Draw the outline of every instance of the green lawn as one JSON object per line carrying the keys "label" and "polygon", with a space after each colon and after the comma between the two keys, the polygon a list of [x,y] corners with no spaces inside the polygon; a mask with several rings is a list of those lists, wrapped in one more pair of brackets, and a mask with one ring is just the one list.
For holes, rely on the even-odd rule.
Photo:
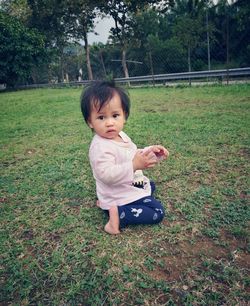
{"label": "green lawn", "polygon": [[95,205],[95,186],[88,160],[88,148],[93,134],[83,121],[80,111],[79,100],[81,89],[43,89],[1,93],[1,189],[0,208],[1,228],[0,305],[158,305],[247,305],[249,289],[249,221],[250,85],[215,86],[192,88],[150,88],[130,89],[132,108],[125,130],[139,147],[160,143],[170,150],[170,158],[146,173],[157,185],[156,195],[164,204],[168,216],[161,225],[129,227],[120,236],[109,236],[102,230],[107,218]]}

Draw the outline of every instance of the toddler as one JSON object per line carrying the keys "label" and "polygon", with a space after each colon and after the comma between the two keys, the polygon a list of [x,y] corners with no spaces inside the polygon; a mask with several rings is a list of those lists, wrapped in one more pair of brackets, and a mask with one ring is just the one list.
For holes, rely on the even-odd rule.
{"label": "toddler", "polygon": [[95,81],[85,88],[81,97],[81,110],[86,123],[95,133],[89,149],[89,157],[92,170],[96,183],[97,200],[97,205],[108,213],[109,220],[103,229],[110,234],[119,234],[121,229],[128,225],[143,224],[155,224],[161,222],[164,216],[164,210],[162,204],[152,196],[156,186],[143,174],[142,170],[150,168],[156,165],[160,160],[168,157],[169,153],[167,149],[160,145],[155,145],[142,149],[138,149],[128,136],[123,131],[124,124],[128,118],[130,110],[130,101],[128,96],[124,90],[116,86],[114,82],[100,81]]}

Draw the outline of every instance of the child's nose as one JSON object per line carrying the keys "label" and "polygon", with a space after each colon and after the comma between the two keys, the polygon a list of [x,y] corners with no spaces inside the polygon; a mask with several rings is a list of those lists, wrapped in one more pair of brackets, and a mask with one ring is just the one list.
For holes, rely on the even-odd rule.
{"label": "child's nose", "polygon": [[107,126],[113,125],[113,121],[114,123],[113,118],[108,118],[106,122]]}

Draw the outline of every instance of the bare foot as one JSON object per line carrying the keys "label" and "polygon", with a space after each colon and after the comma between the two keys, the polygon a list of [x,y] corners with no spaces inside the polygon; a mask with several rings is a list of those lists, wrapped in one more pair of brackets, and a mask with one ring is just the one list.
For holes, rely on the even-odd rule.
{"label": "bare foot", "polygon": [[107,224],[105,225],[104,230],[108,233],[112,235],[118,234],[120,233],[119,228],[119,219],[118,210],[117,206],[114,206],[109,209],[109,220]]}
{"label": "bare foot", "polygon": [[116,227],[118,226],[116,226],[109,221],[105,226],[104,229],[107,233],[112,235],[119,234],[120,234],[119,228]]}
{"label": "bare foot", "polygon": [[101,208],[100,207],[100,203],[98,199],[96,202],[97,207]]}

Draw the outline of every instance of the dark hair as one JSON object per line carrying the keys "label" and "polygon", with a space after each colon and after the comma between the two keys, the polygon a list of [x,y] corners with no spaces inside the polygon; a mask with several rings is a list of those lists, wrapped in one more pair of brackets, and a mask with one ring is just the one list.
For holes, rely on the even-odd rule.
{"label": "dark hair", "polygon": [[100,111],[103,106],[112,99],[115,94],[118,94],[121,100],[122,108],[125,114],[126,119],[128,118],[130,110],[130,100],[128,95],[125,90],[115,85],[115,83],[111,81],[95,81],[86,86],[86,87],[83,91],[81,97],[81,110],[86,123],[88,122],[93,105],[97,107],[98,105]]}

